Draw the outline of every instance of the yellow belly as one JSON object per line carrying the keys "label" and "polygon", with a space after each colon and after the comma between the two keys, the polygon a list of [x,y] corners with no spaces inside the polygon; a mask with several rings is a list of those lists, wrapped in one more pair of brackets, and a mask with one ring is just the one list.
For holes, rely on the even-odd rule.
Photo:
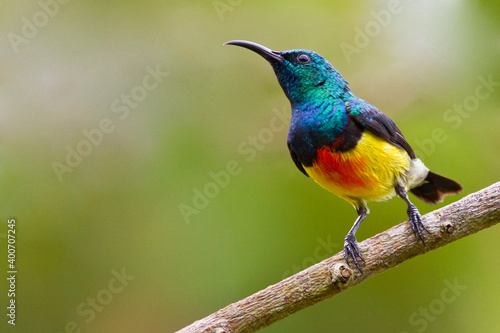
{"label": "yellow belly", "polygon": [[360,201],[383,200],[392,197],[395,193],[394,187],[396,183],[404,179],[411,166],[411,160],[407,152],[374,135],[370,131],[365,131],[354,149],[344,152],[332,152],[328,146],[318,150],[318,157],[312,166],[304,168],[310,177],[316,181],[319,185],[356,206]]}

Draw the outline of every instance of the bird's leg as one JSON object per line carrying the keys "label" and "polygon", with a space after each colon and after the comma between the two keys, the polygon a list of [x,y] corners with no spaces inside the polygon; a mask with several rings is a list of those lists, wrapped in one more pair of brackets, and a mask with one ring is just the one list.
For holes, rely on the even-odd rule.
{"label": "bird's leg", "polygon": [[345,238],[344,245],[344,258],[348,265],[349,263],[349,257],[352,257],[353,262],[360,272],[361,274],[363,273],[358,262],[358,258],[364,261],[359,250],[358,243],[355,237],[355,234],[362,222],[366,217],[369,211],[365,203],[363,201],[356,209],[358,216],[355,222],[350,230],[347,234]]}
{"label": "bird's leg", "polygon": [[414,233],[418,235],[424,245],[425,245],[424,236],[423,238],[422,229],[429,232],[423,223],[422,217],[414,204],[412,204],[403,186],[397,184],[395,188],[397,195],[403,199],[407,204],[408,207],[407,212],[409,219],[411,227]]}

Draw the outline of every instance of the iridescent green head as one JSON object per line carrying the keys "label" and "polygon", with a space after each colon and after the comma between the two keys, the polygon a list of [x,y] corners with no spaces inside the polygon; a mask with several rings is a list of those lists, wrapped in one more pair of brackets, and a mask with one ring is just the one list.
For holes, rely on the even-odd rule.
{"label": "iridescent green head", "polygon": [[248,41],[238,40],[226,42],[225,45],[237,45],[252,50],[267,60],[273,68],[280,84],[287,97],[293,105],[307,104],[316,100],[323,100],[329,96],[337,98],[346,91],[349,90],[347,83],[338,71],[325,59],[320,55],[312,51],[303,49],[299,49],[284,51],[274,51],[262,45]]}

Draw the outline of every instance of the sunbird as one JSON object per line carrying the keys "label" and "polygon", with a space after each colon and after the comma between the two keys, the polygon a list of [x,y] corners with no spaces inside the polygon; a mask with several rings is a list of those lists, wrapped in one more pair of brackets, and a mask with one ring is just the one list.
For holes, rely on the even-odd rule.
{"label": "sunbird", "polygon": [[260,55],[270,63],[284,92],[291,104],[291,121],[287,139],[288,149],[297,168],[305,175],[312,178],[319,185],[353,205],[358,215],[356,220],[344,239],[344,258],[349,266],[349,257],[362,274],[359,260],[364,261],[354,235],[369,212],[367,202],[386,200],[396,195],[405,201],[410,225],[413,231],[425,245],[423,230],[428,231],[417,208],[410,200],[407,194],[408,190],[425,202],[431,204],[441,202],[446,195],[460,192],[463,188],[459,183],[430,171],[417,156],[393,120],[374,106],[353,94],[344,78],[325,58],[315,52],[304,49],[297,49],[285,51],[275,51],[256,43],[243,40],[235,40],[224,43],[246,48]]}

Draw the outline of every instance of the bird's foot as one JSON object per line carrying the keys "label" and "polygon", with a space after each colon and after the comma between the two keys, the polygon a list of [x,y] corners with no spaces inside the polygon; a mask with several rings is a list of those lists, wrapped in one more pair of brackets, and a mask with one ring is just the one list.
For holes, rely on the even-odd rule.
{"label": "bird's foot", "polygon": [[423,223],[422,217],[416,207],[412,205],[408,208],[407,212],[409,219],[410,224],[414,234],[418,234],[419,237],[424,245],[425,245],[425,243],[423,235],[422,230],[424,230],[428,233],[430,233]]}
{"label": "bird's foot", "polygon": [[344,258],[347,264],[349,265],[349,257],[351,257],[355,265],[360,272],[362,274],[364,273],[363,272],[360,267],[359,263],[358,258],[364,262],[364,260],[361,255],[358,245],[358,243],[354,235],[350,234],[346,234],[348,235],[345,237],[344,246]]}

